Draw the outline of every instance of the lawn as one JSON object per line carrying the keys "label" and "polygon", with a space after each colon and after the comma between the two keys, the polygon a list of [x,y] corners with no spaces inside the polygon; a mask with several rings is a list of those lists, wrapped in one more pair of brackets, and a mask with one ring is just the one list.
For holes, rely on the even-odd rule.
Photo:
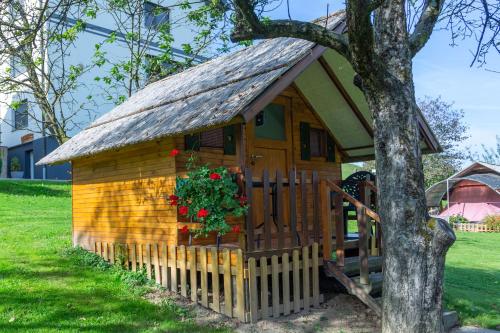
{"label": "lawn", "polygon": [[[71,224],[71,208],[70,185],[57,183],[0,181],[0,332],[157,332],[214,332],[211,328],[197,326],[190,320],[180,321],[178,317],[186,315],[186,311],[168,302],[156,305],[149,302],[142,296],[150,287],[132,287],[112,270],[102,270],[86,265],[65,253],[70,246]],[[445,277],[445,301],[448,308],[458,311],[463,324],[494,328],[500,323],[500,234],[468,233],[457,233],[458,240],[448,253]]]}
{"label": "lawn", "polygon": [[160,332],[213,332],[213,329],[196,326],[191,320],[180,321],[179,317],[186,314],[186,310],[181,309],[169,302],[158,305],[150,303],[142,295],[152,287],[144,286],[132,287],[124,279],[119,277],[113,270],[99,270],[94,267],[83,265],[75,257],[64,254],[70,246],[71,224],[71,208],[70,185],[57,183],[23,182],[0,181],[0,332]]}

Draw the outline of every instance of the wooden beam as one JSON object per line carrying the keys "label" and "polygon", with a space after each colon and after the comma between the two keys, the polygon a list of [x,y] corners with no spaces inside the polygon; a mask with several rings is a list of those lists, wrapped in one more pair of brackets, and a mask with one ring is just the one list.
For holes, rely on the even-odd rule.
{"label": "wooden beam", "polygon": [[371,138],[373,138],[373,131],[371,127],[360,111],[359,109],[345,89],[340,81],[325,59],[321,56],[318,61],[329,77],[341,94],[356,116]]}
{"label": "wooden beam", "polygon": [[286,88],[312,63],[320,57],[325,52],[327,48],[320,45],[315,45],[308,54],[307,54],[280,77],[275,82],[269,86],[242,111],[241,114],[245,120],[247,122],[255,117],[255,115],[271,102]]}

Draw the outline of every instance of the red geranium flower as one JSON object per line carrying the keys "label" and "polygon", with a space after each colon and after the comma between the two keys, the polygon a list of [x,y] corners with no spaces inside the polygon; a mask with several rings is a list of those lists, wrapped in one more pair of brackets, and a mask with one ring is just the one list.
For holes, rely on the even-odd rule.
{"label": "red geranium flower", "polygon": [[240,233],[241,230],[240,225],[236,225],[232,227],[232,232],[239,233]]}
{"label": "red geranium flower", "polygon": [[243,195],[239,197],[239,201],[241,206],[242,206],[246,205],[247,201],[247,197]]}
{"label": "red geranium flower", "polygon": [[203,208],[198,211],[197,216],[199,218],[203,218],[207,217],[209,213],[206,209]]}
{"label": "red geranium flower", "polygon": [[209,176],[211,180],[220,180],[221,178],[220,174],[213,172],[215,173],[211,173],[210,176]]}
{"label": "red geranium flower", "polygon": [[186,234],[189,233],[189,230],[187,226],[183,226],[180,230],[180,231],[182,234]]}
{"label": "red geranium flower", "polygon": [[180,206],[179,209],[179,213],[182,215],[187,215],[189,210],[190,209],[186,206]]}
{"label": "red geranium flower", "polygon": [[170,151],[169,155],[170,157],[174,157],[178,155],[180,151],[176,149],[174,149]]}
{"label": "red geranium flower", "polygon": [[169,205],[176,206],[179,198],[177,198],[179,197],[175,195],[171,195],[169,197],[170,203],[171,204]]}

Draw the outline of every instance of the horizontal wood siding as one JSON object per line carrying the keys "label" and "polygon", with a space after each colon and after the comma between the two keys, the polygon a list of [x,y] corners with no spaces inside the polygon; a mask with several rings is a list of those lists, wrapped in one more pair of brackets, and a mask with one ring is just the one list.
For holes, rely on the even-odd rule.
{"label": "horizontal wood siding", "polygon": [[175,159],[169,157],[169,153],[174,147],[174,140],[169,139],[141,144],[115,151],[102,153],[88,158],[84,158],[73,161],[73,238],[74,244],[90,249],[95,242],[132,243],[142,243],[164,241],[170,244],[176,244],[178,231],[176,209],[168,205],[166,198],[175,189]]}

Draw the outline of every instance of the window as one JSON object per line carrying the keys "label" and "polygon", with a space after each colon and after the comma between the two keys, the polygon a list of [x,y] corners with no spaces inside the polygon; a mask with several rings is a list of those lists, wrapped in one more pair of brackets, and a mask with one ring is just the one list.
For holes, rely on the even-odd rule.
{"label": "window", "polygon": [[22,100],[24,101],[21,101],[17,108],[13,109],[14,130],[18,130],[27,128],[28,126],[28,105],[27,100]]}
{"label": "window", "polygon": [[325,157],[326,155],[326,134],[324,130],[315,128],[311,128],[310,131],[310,151],[311,157]]}
{"label": "window", "polygon": [[170,10],[166,7],[161,6],[157,4],[148,1],[144,1],[144,24],[146,28],[155,29],[155,30],[164,25],[169,23]]}
{"label": "window", "polygon": [[217,128],[201,132],[202,133],[191,134],[185,135],[185,150],[193,150],[198,151],[201,147],[222,149],[225,155],[236,155],[236,138],[235,140],[236,129],[235,125],[230,125],[222,128]]}
{"label": "window", "polygon": [[14,78],[26,72],[26,68],[22,63],[21,59],[17,56],[11,56],[10,63],[10,74],[12,78]]}
{"label": "window", "polygon": [[284,110],[284,106],[279,104],[268,104],[255,118],[255,137],[261,139],[279,140],[284,141],[286,140],[285,117]]}

